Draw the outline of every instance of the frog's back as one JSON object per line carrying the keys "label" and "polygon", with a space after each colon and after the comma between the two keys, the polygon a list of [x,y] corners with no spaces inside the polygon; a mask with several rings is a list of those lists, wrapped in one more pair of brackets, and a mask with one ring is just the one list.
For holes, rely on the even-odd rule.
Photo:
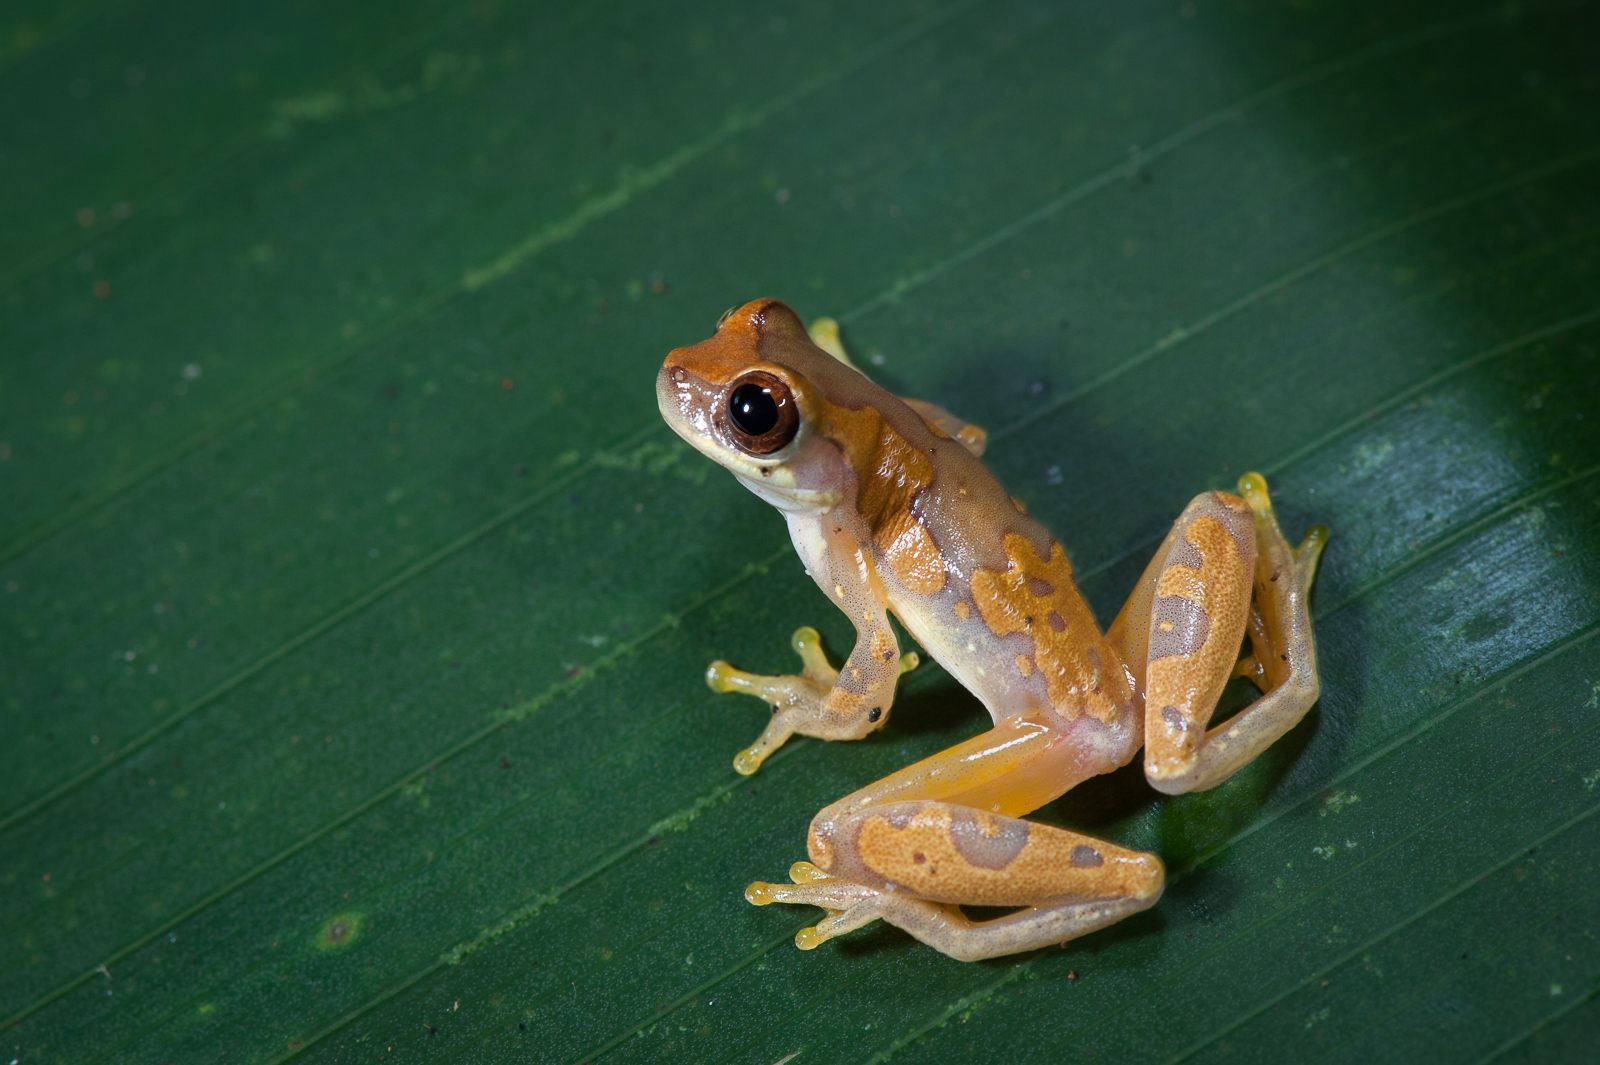
{"label": "frog's back", "polygon": [[791,368],[816,386],[825,401],[815,431],[836,444],[855,476],[853,508],[864,528],[893,610],[922,645],[983,702],[997,720],[1046,706],[1069,720],[1086,714],[1108,725],[1126,718],[1133,704],[1124,671],[1073,582],[1071,565],[1062,546],[1009,495],[984,465],[959,442],[929,424],[910,406],[811,343],[798,319],[780,304],[767,311],[769,326],[762,330],[760,358]]}

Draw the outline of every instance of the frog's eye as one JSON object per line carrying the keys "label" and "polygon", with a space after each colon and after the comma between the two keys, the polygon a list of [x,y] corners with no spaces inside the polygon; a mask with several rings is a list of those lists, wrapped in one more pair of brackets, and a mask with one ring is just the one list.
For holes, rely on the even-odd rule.
{"label": "frog's eye", "polygon": [[770,454],[782,448],[794,438],[799,426],[799,417],[794,398],[788,386],[779,378],[769,373],[757,372],[744,377],[733,386],[728,398],[728,415],[735,442],[746,451],[760,455]]}

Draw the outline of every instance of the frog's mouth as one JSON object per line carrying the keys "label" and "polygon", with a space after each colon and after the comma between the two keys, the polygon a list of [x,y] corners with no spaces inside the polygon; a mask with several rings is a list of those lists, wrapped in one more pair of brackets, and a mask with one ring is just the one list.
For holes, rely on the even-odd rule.
{"label": "frog's mouth", "polygon": [[687,441],[698,446],[696,437],[710,437],[712,429],[711,411],[719,390],[712,387],[711,383],[681,366],[674,365],[670,358],[658,374],[657,385],[658,406],[663,418],[672,429]]}

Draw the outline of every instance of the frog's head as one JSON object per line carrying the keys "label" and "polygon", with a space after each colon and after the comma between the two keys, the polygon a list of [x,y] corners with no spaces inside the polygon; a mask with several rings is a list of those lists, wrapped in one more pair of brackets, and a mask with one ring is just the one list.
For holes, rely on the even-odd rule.
{"label": "frog's head", "polygon": [[775,299],[758,299],[725,314],[710,339],[670,351],[657,379],[658,404],[666,423],[688,443],[735,474],[752,491],[784,510],[828,509],[838,500],[838,450],[814,432],[826,403],[814,377],[830,374],[839,363],[813,344],[801,320],[788,306]]}

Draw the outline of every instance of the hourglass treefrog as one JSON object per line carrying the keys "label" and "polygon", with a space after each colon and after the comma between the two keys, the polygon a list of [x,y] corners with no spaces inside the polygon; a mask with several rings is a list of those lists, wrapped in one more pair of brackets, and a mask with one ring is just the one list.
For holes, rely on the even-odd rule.
{"label": "hourglass treefrog", "polygon": [[[981,464],[985,433],[931,404],[897,398],[869,381],[848,360],[833,322],[819,319],[810,332],[786,304],[763,298],[727,313],[709,340],[671,351],[656,380],[660,411],[673,430],[782,512],[808,574],[857,628],[856,644],[839,670],[828,664],[814,630],[802,627],[792,639],[804,665],[799,676],[755,676],[715,661],[707,674],[713,689],[758,695],[774,712],[761,737],[734,762],[747,775],[794,733],[834,740],[859,739],[886,724],[899,676],[917,662],[897,645],[889,614],[989,710],[994,728],[833,802],[813,819],[806,842],[810,860],[793,864],[790,884],[751,883],[748,901],[816,904],[828,917],[796,936],[802,950],[881,918],[954,958],[980,959],[1063,942],[1154,905],[1163,890],[1164,869],[1157,856],[1021,818],[1087,778],[1129,763],[1142,747],[1147,781],[1166,794],[1205,790],[1225,780],[1300,721],[1320,691],[1306,599],[1328,531],[1317,525],[1297,548],[1285,543],[1261,475],[1241,477],[1238,494],[1205,491],[1184,509],[1108,630],[1102,633],[1076,586],[1065,550]],[[1263,695],[1216,728],[1206,728],[1222,688],[1233,676],[1247,676]],[[993,920],[971,921],[962,905],[1021,908]]]}

